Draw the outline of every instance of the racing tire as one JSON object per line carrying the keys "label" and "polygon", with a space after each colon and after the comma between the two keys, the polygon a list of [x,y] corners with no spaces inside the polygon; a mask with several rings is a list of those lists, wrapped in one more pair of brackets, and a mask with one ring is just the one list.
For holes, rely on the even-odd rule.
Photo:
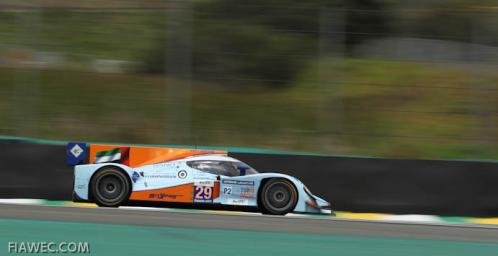
{"label": "racing tire", "polygon": [[131,190],[131,185],[129,179],[125,173],[116,168],[112,167],[105,167],[97,172],[92,178],[91,184],[91,188],[92,196],[95,202],[98,206],[109,207],[118,207],[122,203],[127,200],[130,194]]}
{"label": "racing tire", "polygon": [[284,215],[288,213],[293,211],[297,203],[298,198],[297,191],[294,185],[289,181],[285,179],[271,179],[263,185],[260,191],[259,196],[259,201],[261,205],[261,209],[264,214],[280,215]]}

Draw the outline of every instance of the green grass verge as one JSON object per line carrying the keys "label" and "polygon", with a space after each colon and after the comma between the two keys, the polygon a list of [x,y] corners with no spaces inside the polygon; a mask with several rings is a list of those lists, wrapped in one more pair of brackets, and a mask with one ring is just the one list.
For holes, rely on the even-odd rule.
{"label": "green grass verge", "polygon": [[267,89],[256,86],[249,88],[228,88],[200,82],[189,82],[156,76],[132,74],[103,74],[74,70],[36,70],[0,68],[0,134],[72,141],[98,141],[134,144],[203,145],[214,147],[241,147],[330,154],[386,157],[443,159],[497,159],[497,131],[492,124],[496,122],[496,115],[491,112],[493,99],[498,96],[496,90],[484,90],[486,83],[496,78],[477,79],[470,72],[434,65],[401,62],[351,59],[340,63],[325,59],[308,67],[292,87],[281,89]]}
{"label": "green grass verge", "polygon": [[95,59],[117,59],[139,64],[164,35],[167,20],[165,11],[158,10],[119,12],[108,11],[89,12],[46,9],[42,11],[18,12],[0,12],[0,57],[9,60],[29,60],[32,54],[40,52],[54,52],[66,57],[65,69],[55,70],[16,69],[0,64],[0,135],[20,136],[73,141],[98,141],[133,144],[200,145],[214,147],[261,148],[280,151],[315,152],[322,154],[409,158],[450,159],[498,159],[497,103],[497,75],[484,72],[477,72],[468,66],[453,66],[429,63],[410,63],[398,61],[347,59],[340,62],[323,56],[310,59],[307,67],[297,74],[297,79],[285,88],[269,89],[257,81],[243,81],[246,87],[223,87],[218,84],[198,81],[189,82],[162,77],[136,74],[102,74],[89,72]]}

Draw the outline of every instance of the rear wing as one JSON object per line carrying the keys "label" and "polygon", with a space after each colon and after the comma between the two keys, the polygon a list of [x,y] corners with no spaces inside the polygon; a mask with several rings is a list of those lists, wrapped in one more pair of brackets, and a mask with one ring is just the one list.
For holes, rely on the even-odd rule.
{"label": "rear wing", "polygon": [[130,146],[97,144],[90,144],[71,142],[67,144],[67,163],[72,166],[82,164],[111,163],[118,163],[132,167],[136,167],[151,164],[171,161],[191,156],[210,154],[220,154],[227,155],[228,151],[218,150],[204,150],[177,148],[157,147]]}

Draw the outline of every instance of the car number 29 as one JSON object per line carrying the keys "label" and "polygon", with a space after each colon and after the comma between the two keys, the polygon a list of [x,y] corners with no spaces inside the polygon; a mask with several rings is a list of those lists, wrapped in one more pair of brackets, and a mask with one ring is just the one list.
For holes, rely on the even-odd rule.
{"label": "car number 29", "polygon": [[198,199],[209,200],[213,199],[213,187],[207,186],[199,186],[195,187],[195,199]]}

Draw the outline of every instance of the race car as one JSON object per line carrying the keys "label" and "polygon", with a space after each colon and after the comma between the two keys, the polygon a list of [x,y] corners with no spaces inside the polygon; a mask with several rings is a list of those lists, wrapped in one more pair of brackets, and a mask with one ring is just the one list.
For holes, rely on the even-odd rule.
{"label": "race car", "polygon": [[314,195],[310,191],[301,181],[294,177],[279,173],[260,173],[245,163],[227,155],[225,151],[146,147],[127,147],[109,145],[91,144],[87,164],[81,164],[86,157],[87,145],[80,143],[69,143],[67,153],[69,163],[74,165],[74,180],[73,201],[80,202],[92,202],[104,207],[115,207],[143,202],[182,203],[194,206],[236,206],[240,208],[255,208],[265,214],[282,215],[289,213],[333,214],[330,203]]}

